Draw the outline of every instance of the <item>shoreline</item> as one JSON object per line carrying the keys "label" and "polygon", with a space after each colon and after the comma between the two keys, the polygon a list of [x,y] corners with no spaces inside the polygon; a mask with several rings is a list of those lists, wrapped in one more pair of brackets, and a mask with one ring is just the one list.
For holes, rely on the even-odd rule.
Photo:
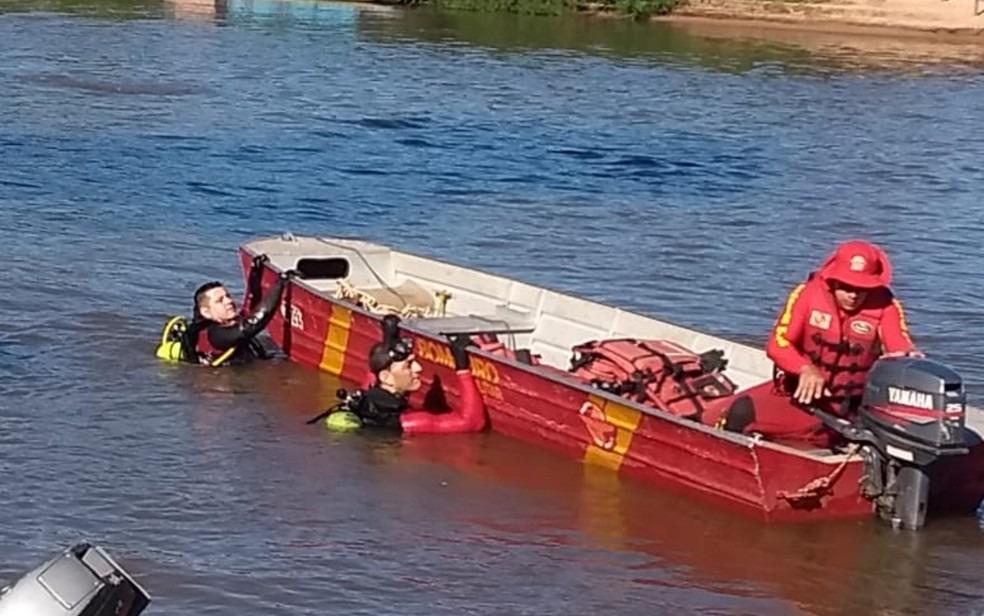
{"label": "shoreline", "polygon": [[918,67],[922,70],[934,66],[966,67],[975,71],[984,65],[984,31],[947,30],[889,25],[863,25],[825,20],[777,20],[709,17],[685,14],[671,14],[652,17],[653,23],[662,23],[680,28],[694,35],[710,39],[751,41],[756,43],[789,45],[859,68],[881,68]]}
{"label": "shoreline", "polygon": [[968,28],[958,29],[923,26],[888,24],[864,24],[842,21],[740,16],[728,17],[716,15],[707,15],[681,7],[670,14],[652,16],[648,19],[653,22],[692,27],[709,33],[716,31],[722,35],[760,34],[764,36],[783,33],[856,37],[961,43],[984,43],[984,29]]}
{"label": "shoreline", "polygon": [[[835,37],[839,35],[856,40],[864,38],[887,40],[979,44],[984,43],[984,0],[683,0],[665,14],[634,14],[612,9],[613,5],[606,1],[604,6],[597,0],[589,0],[574,9],[572,13],[600,19],[631,19],[676,25],[721,37],[789,38],[798,33],[830,38],[829,44],[836,44]],[[164,0],[165,4],[184,16],[214,14],[219,0]],[[390,9],[413,8],[395,0],[338,0],[342,2]],[[472,7],[482,11],[486,2],[489,12],[498,12],[492,0],[474,0]],[[422,0],[422,4],[432,4],[434,0]],[[466,10],[449,7],[442,10]]]}
{"label": "shoreline", "polygon": [[685,0],[667,15],[651,16],[652,20],[700,27],[739,30],[806,31],[828,35],[873,36],[900,39],[908,38],[984,43],[984,0],[729,0]]}

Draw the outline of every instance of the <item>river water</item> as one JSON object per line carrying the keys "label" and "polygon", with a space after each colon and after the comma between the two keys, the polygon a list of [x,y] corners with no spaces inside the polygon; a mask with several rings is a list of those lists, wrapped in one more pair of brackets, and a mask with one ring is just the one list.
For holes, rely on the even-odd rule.
{"label": "river water", "polygon": [[984,325],[981,267],[984,88],[980,47],[949,43],[778,33],[774,37],[610,20],[487,16],[321,3],[52,0],[0,1],[0,238],[4,259],[0,305],[0,574],[5,577],[78,538],[97,540],[126,563],[155,595],[147,614],[623,614],[680,612],[718,614],[979,614],[984,612],[984,541],[975,519],[936,520],[921,534],[899,534],[870,521],[778,528],[720,512],[494,434],[398,441],[366,435],[336,437],[302,423],[331,400],[333,379],[283,362],[221,372],[161,365],[151,355],[164,316],[188,311],[192,289],[209,278],[240,282],[234,249],[248,237],[283,232],[360,236],[621,305],[742,340],[761,342],[786,292],[839,240],[862,234],[887,247],[917,343],[963,372],[977,403],[984,390],[976,346]]}

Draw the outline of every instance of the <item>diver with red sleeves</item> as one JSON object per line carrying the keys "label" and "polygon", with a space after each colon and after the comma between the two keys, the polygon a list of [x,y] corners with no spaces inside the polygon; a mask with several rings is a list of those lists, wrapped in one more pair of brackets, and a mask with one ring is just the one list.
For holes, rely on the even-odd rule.
{"label": "diver with red sleeves", "polygon": [[466,347],[472,342],[468,336],[450,337],[450,343],[460,397],[458,405],[450,411],[440,413],[427,409],[415,409],[410,407],[409,396],[421,388],[422,367],[413,355],[412,341],[398,336],[399,318],[387,315],[383,322],[384,339],[370,350],[368,362],[372,381],[368,387],[348,395],[341,393],[343,402],[308,422],[313,423],[325,417],[325,425],[329,430],[344,431],[365,428],[395,430],[407,435],[477,432],[484,429],[487,421],[485,406],[470,370],[470,364]]}

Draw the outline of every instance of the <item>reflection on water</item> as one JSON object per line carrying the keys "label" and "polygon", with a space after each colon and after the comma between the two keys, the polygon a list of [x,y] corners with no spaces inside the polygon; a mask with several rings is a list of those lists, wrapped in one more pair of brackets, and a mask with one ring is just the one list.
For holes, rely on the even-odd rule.
{"label": "reflection on water", "polygon": [[984,47],[968,39],[912,35],[897,37],[800,30],[791,28],[733,25],[727,21],[664,21],[646,23],[630,20],[608,20],[588,16],[531,18],[513,15],[500,15],[420,9],[405,12],[400,20],[378,21],[370,19],[364,31],[372,39],[417,40],[436,44],[459,43],[504,51],[565,50],[657,63],[669,61],[740,73],[805,72],[879,69],[922,74],[955,69],[978,71],[984,66]]}
{"label": "reflection on water", "polygon": [[204,279],[242,280],[233,249],[248,237],[283,232],[355,235],[631,308],[751,342],[761,342],[786,292],[839,238],[870,235],[889,249],[918,342],[960,369],[977,397],[984,377],[970,333],[983,330],[984,294],[968,281],[979,277],[980,195],[984,82],[967,47],[793,34],[728,36],[702,27],[368,8],[325,2],[0,0],[0,236],[6,251],[0,314],[0,523],[6,532],[0,575],[82,537],[104,542],[154,593],[156,614],[566,614],[577,611],[745,614],[974,613],[981,611],[981,534],[972,518],[936,521],[920,535],[894,533],[872,521],[799,527],[771,527],[494,435],[406,440],[369,434],[332,435],[303,423],[334,400],[336,380],[286,362],[220,372],[156,363],[151,350],[165,315],[188,311],[192,291]]}
{"label": "reflection on water", "polygon": [[165,6],[176,19],[199,20],[205,21],[224,20],[227,15],[227,4],[225,0],[165,0]]}
{"label": "reflection on water", "polygon": [[585,15],[541,17],[459,11],[443,11],[430,7],[398,8],[370,4],[309,0],[37,0],[30,2],[0,0],[0,11],[50,10],[116,18],[165,17],[223,25],[229,23],[315,25],[323,26],[359,20],[369,40],[418,41],[438,44],[457,43],[506,51],[564,50],[659,62],[669,58],[722,70],[747,72],[877,69],[926,74],[957,70],[977,71],[984,66],[984,47],[965,37],[901,31],[866,33],[800,29],[786,25],[744,23],[722,20],[662,18],[650,23]]}
{"label": "reflection on water", "polygon": [[952,74],[956,71],[966,71],[971,74],[978,73],[984,66],[984,47],[966,38],[915,32],[893,31],[880,35],[876,32],[856,33],[816,30],[799,30],[789,27],[743,25],[734,26],[725,21],[681,21],[672,25],[697,37],[726,41],[732,45],[739,41],[745,44],[803,50],[816,59],[824,60],[834,67],[846,70],[864,70],[879,69],[908,74]]}
{"label": "reflection on water", "polygon": [[350,3],[340,2],[320,2],[313,0],[164,0],[165,14],[177,19],[213,23],[217,25],[233,25],[238,23],[294,25],[315,24],[322,26],[329,25],[352,24],[360,11],[372,10],[377,13],[389,11],[386,7],[369,5],[358,7]]}

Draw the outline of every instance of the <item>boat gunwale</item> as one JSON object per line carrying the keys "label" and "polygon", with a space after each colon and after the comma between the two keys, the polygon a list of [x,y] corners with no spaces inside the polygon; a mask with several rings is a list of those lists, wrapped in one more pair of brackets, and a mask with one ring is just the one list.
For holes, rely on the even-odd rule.
{"label": "boat gunwale", "polygon": [[[546,378],[555,383],[626,406],[645,414],[674,424],[687,429],[696,430],[712,437],[750,450],[753,455],[755,447],[761,447],[831,465],[837,465],[852,457],[857,464],[862,460],[859,454],[834,453],[817,453],[813,450],[800,449],[779,443],[765,440],[760,436],[751,436],[719,430],[604,391],[579,382],[573,379],[568,379],[520,362],[470,346],[468,351],[485,359],[505,364],[515,369],[519,369],[538,378]],[[331,296],[329,291],[317,288],[301,278],[294,278],[291,283],[301,286],[307,291],[332,304],[338,304],[376,321],[381,321],[381,316],[352,303]],[[481,270],[395,249],[358,238],[345,238],[339,237],[335,239],[364,242],[396,253],[431,261],[439,264],[466,269],[499,278],[503,276]],[[446,344],[447,340],[443,336],[414,327],[411,320],[401,322],[400,327],[424,338]],[[278,236],[266,236],[242,243],[239,248],[254,258],[258,253],[249,246],[255,242],[282,239]],[[619,308],[595,302],[566,293],[520,281],[515,281],[571,298],[589,302],[608,308]],[[635,313],[630,313],[655,321],[703,334],[671,322]],[[748,345],[712,335],[716,338],[735,345],[758,350]],[[285,271],[270,260],[266,265],[279,274]],[[356,247],[345,247],[345,249],[360,253]],[[321,240],[319,236],[297,236]]]}

